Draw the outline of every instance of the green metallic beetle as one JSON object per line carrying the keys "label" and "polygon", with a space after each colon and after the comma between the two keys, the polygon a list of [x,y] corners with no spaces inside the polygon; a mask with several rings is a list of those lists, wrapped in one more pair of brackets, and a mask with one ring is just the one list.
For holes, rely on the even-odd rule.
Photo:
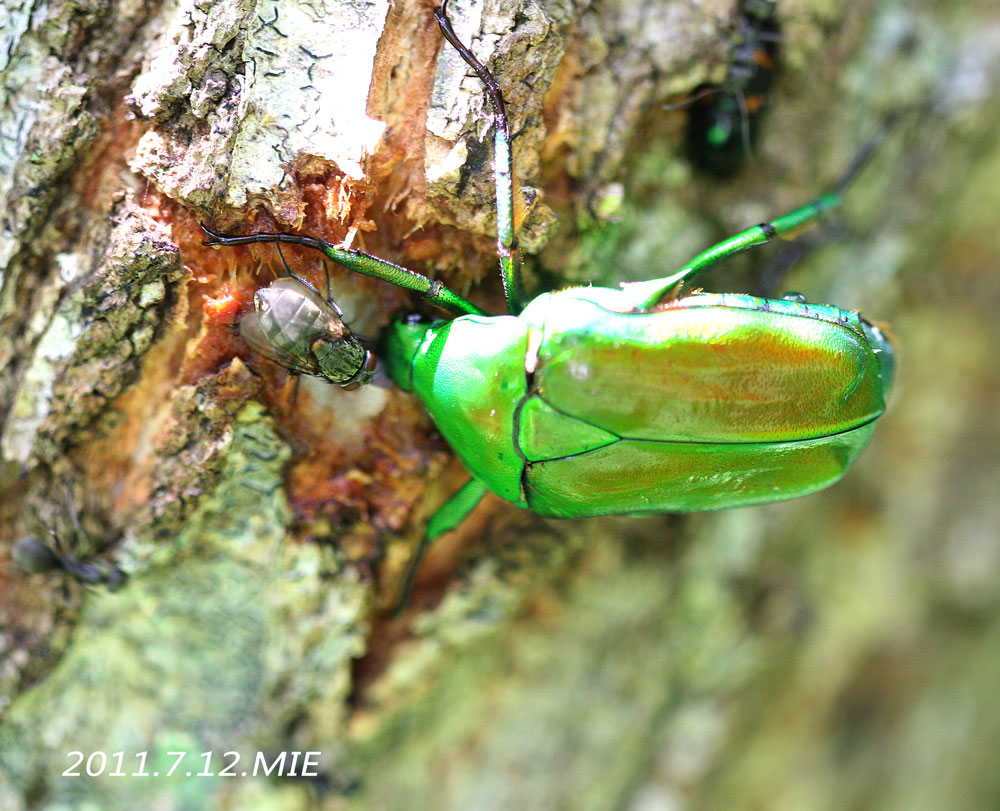
{"label": "green metallic beetle", "polygon": [[211,233],[205,244],[292,243],[314,248],[345,267],[422,293],[426,299],[459,317],[427,323],[404,317],[392,324],[382,342],[388,373],[401,388],[417,394],[472,477],[431,519],[405,588],[407,592],[424,551],[435,538],[459,525],[487,491],[544,516],[567,517],[713,510],[759,504],[806,495],[836,482],[867,444],[884,409],[893,378],[893,347],[883,331],[854,312],[807,303],[798,294],[775,300],[736,294],[680,294],[695,276],[731,255],[802,227],[839,203],[844,186],[875,149],[866,146],[834,190],[810,204],[734,236],[704,251],[678,272],[661,279],[623,284],[620,289],[581,287],[543,294],[526,304],[520,278],[514,222],[509,128],[503,98],[492,75],[457,38],[448,19],[445,0],[435,12],[443,34],[481,78],[494,108],[498,249],[510,315],[492,317],[435,281],[362,252],[344,249],[313,237],[284,234],[229,236]]}

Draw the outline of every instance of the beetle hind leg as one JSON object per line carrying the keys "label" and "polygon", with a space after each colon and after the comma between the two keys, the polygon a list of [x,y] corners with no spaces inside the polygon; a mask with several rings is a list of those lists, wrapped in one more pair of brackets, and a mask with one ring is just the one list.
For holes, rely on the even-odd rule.
{"label": "beetle hind leg", "polygon": [[471,512],[489,489],[476,479],[472,478],[452,495],[431,517],[426,527],[424,535],[407,571],[400,594],[393,613],[398,616],[406,607],[410,600],[418,572],[428,549],[435,540],[447,532],[457,528]]}
{"label": "beetle hind leg", "polygon": [[874,155],[886,135],[896,122],[894,117],[886,121],[881,130],[863,143],[857,151],[846,169],[828,192],[809,203],[766,222],[751,227],[704,250],[679,271],[671,276],[644,282],[624,283],[622,288],[637,311],[649,310],[663,299],[678,295],[697,276],[732,256],[753,247],[764,244],[778,237],[790,237],[842,203],[844,190]]}

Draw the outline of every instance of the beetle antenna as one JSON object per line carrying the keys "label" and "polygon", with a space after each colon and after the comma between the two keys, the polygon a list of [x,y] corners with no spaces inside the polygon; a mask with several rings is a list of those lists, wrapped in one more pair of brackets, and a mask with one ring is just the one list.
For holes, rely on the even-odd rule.
{"label": "beetle antenna", "polygon": [[672,110],[684,108],[706,97],[718,94],[721,89],[717,86],[707,86],[698,91],[693,95],[682,101],[665,105],[661,108],[664,110]]}

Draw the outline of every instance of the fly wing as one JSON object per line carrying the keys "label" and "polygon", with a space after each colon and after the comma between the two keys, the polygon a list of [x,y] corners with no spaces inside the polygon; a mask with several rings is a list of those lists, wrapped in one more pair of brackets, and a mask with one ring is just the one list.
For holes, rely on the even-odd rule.
{"label": "fly wing", "polygon": [[312,287],[295,277],[284,277],[257,291],[254,298],[255,310],[258,315],[258,325],[261,333],[277,352],[295,356],[306,351],[317,339],[338,342],[351,334],[331,303],[321,297]]}
{"label": "fly wing", "polygon": [[266,337],[260,326],[259,313],[251,312],[242,317],[239,328],[241,336],[251,349],[292,372],[311,375],[320,375],[320,369],[309,345],[300,343],[288,343],[278,347]]}

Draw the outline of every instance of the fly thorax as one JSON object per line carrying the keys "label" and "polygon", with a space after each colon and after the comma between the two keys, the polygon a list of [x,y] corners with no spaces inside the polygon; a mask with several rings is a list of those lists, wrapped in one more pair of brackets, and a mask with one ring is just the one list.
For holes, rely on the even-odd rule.
{"label": "fly thorax", "polygon": [[349,382],[356,378],[367,360],[367,351],[362,343],[356,337],[350,336],[342,340],[334,341],[326,339],[318,339],[312,345],[312,351],[318,363],[321,375],[330,382],[341,384]]}

